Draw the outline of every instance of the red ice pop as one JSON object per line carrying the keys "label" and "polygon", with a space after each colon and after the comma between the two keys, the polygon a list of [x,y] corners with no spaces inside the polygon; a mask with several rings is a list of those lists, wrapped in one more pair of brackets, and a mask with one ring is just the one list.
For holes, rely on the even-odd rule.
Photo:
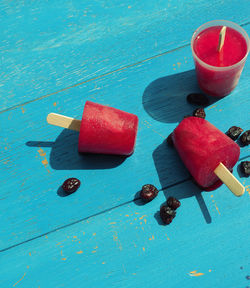
{"label": "red ice pop", "polygon": [[135,144],[138,124],[138,118],[136,115],[114,108],[87,101],[86,102],[82,118],[79,137],[78,148],[79,152],[101,153],[108,154],[129,155],[133,153]]}
{"label": "red ice pop", "polygon": [[[239,196],[244,193],[244,188],[238,181],[229,171],[231,171],[239,158],[240,152],[239,146],[231,139],[209,122],[207,120],[197,117],[188,117],[183,119],[173,132],[172,136],[174,144],[178,152],[180,157],[191,174],[197,183],[206,190],[218,187],[221,179],[235,195]],[[233,184],[227,183],[233,180]],[[232,189],[231,185],[235,185]]]}
{"label": "red ice pop", "polygon": [[50,113],[47,118],[48,123],[54,125],[74,130],[79,131],[78,151],[84,153],[99,153],[104,154],[129,155],[133,153],[136,141],[138,126],[138,117],[135,115],[112,107],[106,106],[89,101],[86,101],[81,121],[76,119],[53,113]]}

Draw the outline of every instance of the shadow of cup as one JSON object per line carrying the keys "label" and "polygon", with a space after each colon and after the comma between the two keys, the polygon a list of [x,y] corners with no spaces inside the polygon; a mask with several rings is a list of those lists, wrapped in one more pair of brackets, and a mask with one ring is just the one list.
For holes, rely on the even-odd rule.
{"label": "shadow of cup", "polygon": [[[196,77],[195,70],[190,70],[185,72],[179,73],[156,79],[148,85],[144,91],[142,99],[142,103],[145,110],[152,118],[158,121],[166,123],[173,123],[180,122],[184,116],[188,115],[192,115],[193,110],[199,106],[195,105],[192,105],[187,102],[186,98],[188,94],[195,93],[202,93],[197,83]],[[209,104],[216,102],[218,98],[207,96],[209,100]]]}

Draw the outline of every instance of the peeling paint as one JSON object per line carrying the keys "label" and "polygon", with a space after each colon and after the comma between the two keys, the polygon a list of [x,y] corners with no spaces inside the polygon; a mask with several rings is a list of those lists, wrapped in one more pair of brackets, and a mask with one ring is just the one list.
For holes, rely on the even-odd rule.
{"label": "peeling paint", "polygon": [[[220,216],[221,214],[215,200],[212,200],[213,203],[216,209],[219,214]],[[212,198],[215,196],[211,195],[211,199]]]}
{"label": "peeling paint", "polygon": [[22,277],[14,284],[13,283],[13,288],[15,286],[25,277],[26,273],[24,273]]}
{"label": "peeling paint", "polygon": [[214,105],[208,108],[206,109],[208,110],[218,107],[216,106],[218,105]]}
{"label": "peeling paint", "polygon": [[46,153],[40,146],[38,152],[41,157],[43,157],[43,160],[41,161],[45,168],[47,169],[48,173],[50,173],[50,171],[47,167],[49,163],[48,162],[45,156],[46,156]]}
{"label": "peeling paint", "polygon": [[197,270],[195,270],[188,273],[190,274],[188,275],[198,277],[204,275],[204,273],[203,273],[198,272],[197,274]]}
{"label": "peeling paint", "polygon": [[165,234],[167,238],[167,240],[170,240],[167,234],[165,232]]}
{"label": "peeling paint", "polygon": [[[249,195],[250,197],[250,187],[249,189],[250,185],[246,185],[248,186],[245,186],[245,188]],[[245,183],[244,182],[244,184],[245,184]]]}

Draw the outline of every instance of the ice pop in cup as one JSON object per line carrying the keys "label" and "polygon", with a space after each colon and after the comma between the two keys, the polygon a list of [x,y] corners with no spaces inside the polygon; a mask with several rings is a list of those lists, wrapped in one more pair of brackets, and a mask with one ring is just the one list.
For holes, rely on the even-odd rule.
{"label": "ice pop in cup", "polygon": [[[250,49],[250,40],[245,30],[240,26],[232,22],[224,20],[215,20],[206,23],[199,27],[193,34],[191,42],[191,47],[194,60],[198,83],[201,89],[208,95],[219,97],[223,97],[231,93],[231,92],[237,85]],[[223,44],[218,50],[221,34],[222,27],[225,31]]]}

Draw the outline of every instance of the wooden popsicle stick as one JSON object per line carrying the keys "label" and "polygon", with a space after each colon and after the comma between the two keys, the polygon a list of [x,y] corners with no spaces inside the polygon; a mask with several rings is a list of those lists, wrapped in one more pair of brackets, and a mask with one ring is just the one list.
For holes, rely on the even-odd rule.
{"label": "wooden popsicle stick", "polygon": [[245,190],[245,188],[233,175],[221,162],[216,168],[214,171],[214,172],[217,176],[231,191],[235,196],[241,196],[244,194]]}
{"label": "wooden popsicle stick", "polygon": [[66,128],[71,130],[80,131],[81,121],[81,120],[76,119],[62,115],[54,113],[49,113],[47,117],[47,121],[49,124],[61,127]]}
{"label": "wooden popsicle stick", "polygon": [[226,26],[223,26],[220,32],[219,37],[219,42],[217,47],[217,51],[220,52],[224,44],[226,31]]}

